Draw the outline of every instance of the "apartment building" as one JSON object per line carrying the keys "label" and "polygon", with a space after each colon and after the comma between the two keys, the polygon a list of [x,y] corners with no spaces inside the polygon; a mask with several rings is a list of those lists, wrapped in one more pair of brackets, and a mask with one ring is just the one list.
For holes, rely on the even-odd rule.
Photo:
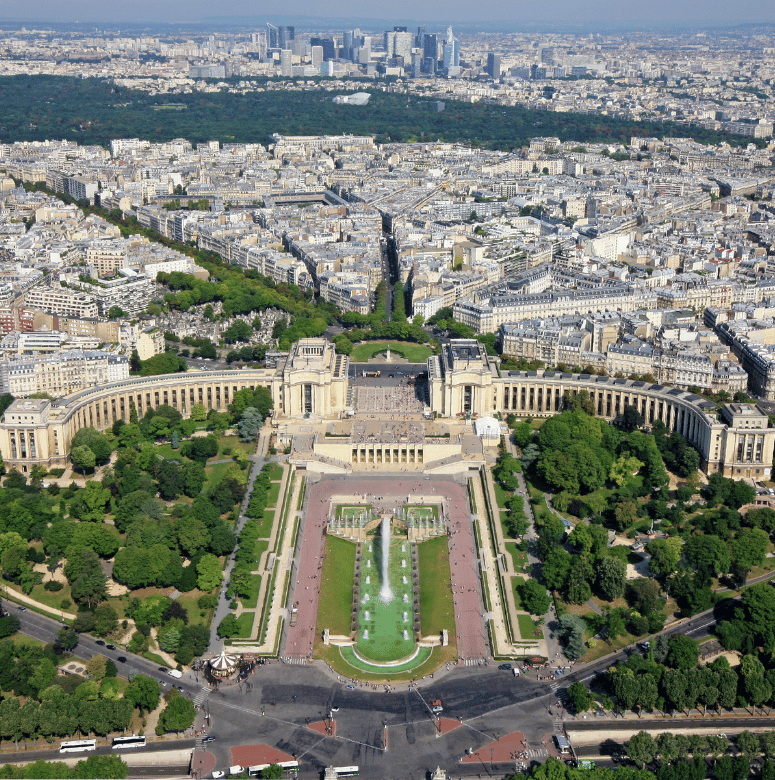
{"label": "apartment building", "polygon": [[60,397],[88,388],[101,386],[108,382],[129,378],[129,360],[124,356],[107,355],[107,353],[72,350],[49,355],[21,355],[7,358],[0,363],[0,390],[16,397],[27,397],[36,393],[46,393],[54,397]]}
{"label": "apartment building", "polygon": [[96,318],[100,312],[97,304],[93,297],[83,292],[63,287],[55,287],[37,287],[27,292],[24,301],[26,307],[30,309],[37,309],[54,314],[78,318]]}

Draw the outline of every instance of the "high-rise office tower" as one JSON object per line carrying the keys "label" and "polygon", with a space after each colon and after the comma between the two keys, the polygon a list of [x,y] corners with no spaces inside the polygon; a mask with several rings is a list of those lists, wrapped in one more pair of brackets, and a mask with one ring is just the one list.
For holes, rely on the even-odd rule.
{"label": "high-rise office tower", "polygon": [[395,31],[383,31],[383,44],[386,60],[394,56],[395,56]]}
{"label": "high-rise office tower", "polygon": [[419,52],[413,52],[411,56],[411,74],[413,78],[417,78],[421,75],[422,63],[422,54]]}
{"label": "high-rise office tower", "polygon": [[281,66],[281,76],[286,77],[290,77],[293,75],[292,64],[292,51],[289,49],[282,49],[280,52],[281,58],[280,62]]}
{"label": "high-rise office tower", "polygon": [[395,31],[394,56],[399,57],[403,57],[405,63],[408,63],[411,59],[414,36],[413,34],[405,31]]}
{"label": "high-rise office tower", "polygon": [[451,26],[449,27],[443,49],[443,65],[445,70],[447,70],[451,67],[455,67],[459,66],[459,41],[454,37]]}
{"label": "high-rise office tower", "polygon": [[288,42],[287,29],[283,25],[278,28],[278,45],[281,50],[288,49]]}
{"label": "high-rise office tower", "polygon": [[417,30],[417,34],[415,37],[415,48],[423,48],[425,35],[425,27],[420,27],[418,26]]}
{"label": "high-rise office tower", "polygon": [[269,49],[274,49],[278,48],[278,29],[273,25],[267,23],[267,45]]}
{"label": "high-rise office tower", "polygon": [[310,44],[312,47],[319,46],[323,48],[323,60],[329,60],[336,59],[337,55],[335,41],[331,38],[326,38],[314,37],[310,39]]}
{"label": "high-rise office tower", "polygon": [[435,74],[438,61],[438,42],[436,34],[426,34],[424,38],[423,49],[423,56],[424,72],[430,74]]}
{"label": "high-rise office tower", "polygon": [[487,58],[487,73],[493,78],[500,78],[501,71],[500,56],[490,52]]}
{"label": "high-rise office tower", "polygon": [[343,35],[342,58],[349,60],[352,60],[353,37],[353,31],[344,31]]}
{"label": "high-rise office tower", "polygon": [[293,26],[287,26],[286,31],[288,41],[289,40],[295,40],[295,27]]}
{"label": "high-rise office tower", "polygon": [[324,57],[323,48],[322,46],[311,46],[311,63],[313,67],[319,67],[323,61]]}

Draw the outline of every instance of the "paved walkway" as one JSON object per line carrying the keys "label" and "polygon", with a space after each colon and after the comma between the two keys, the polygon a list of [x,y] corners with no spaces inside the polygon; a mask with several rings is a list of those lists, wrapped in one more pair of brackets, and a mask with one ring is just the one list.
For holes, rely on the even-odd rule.
{"label": "paved walkway", "polygon": [[[229,605],[231,600],[226,597],[226,592],[234,565],[234,555],[232,554],[226,561],[224,567],[224,575],[215,612],[213,616],[210,628],[210,638],[209,649],[214,654],[219,653],[223,647],[223,640],[217,635],[217,628],[220,623],[231,611]],[[266,446],[269,439],[264,433],[269,424],[268,419],[260,432],[255,454],[250,457],[252,464],[244,497],[240,508],[240,512],[234,535],[238,537],[248,518],[244,513],[250,498],[255,480],[263,467],[265,460]]]}

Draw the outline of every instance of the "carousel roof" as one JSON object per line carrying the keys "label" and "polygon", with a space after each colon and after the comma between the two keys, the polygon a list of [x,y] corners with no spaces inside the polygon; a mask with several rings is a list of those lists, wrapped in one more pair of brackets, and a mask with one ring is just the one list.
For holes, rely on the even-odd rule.
{"label": "carousel roof", "polygon": [[209,661],[210,666],[214,669],[223,671],[231,669],[237,665],[238,660],[236,656],[228,655],[224,648],[220,654]]}

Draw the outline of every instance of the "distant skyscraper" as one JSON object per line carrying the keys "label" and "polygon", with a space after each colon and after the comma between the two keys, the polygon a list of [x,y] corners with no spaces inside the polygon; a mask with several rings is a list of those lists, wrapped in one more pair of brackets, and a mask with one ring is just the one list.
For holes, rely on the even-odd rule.
{"label": "distant skyscraper", "polygon": [[320,46],[323,50],[323,60],[332,60],[337,58],[335,41],[330,38],[324,38],[314,37],[310,39],[310,45],[313,47]]}
{"label": "distant skyscraper", "polygon": [[354,37],[353,31],[344,31],[343,36],[342,57],[348,60],[352,60],[353,37]]}
{"label": "distant skyscraper", "polygon": [[281,76],[286,77],[290,77],[293,75],[292,64],[292,51],[289,49],[282,49],[280,53],[281,57],[280,63],[281,67]]}
{"label": "distant skyscraper", "polygon": [[278,28],[278,45],[281,50],[288,49],[288,40],[287,29],[283,25]]}
{"label": "distant skyscraper", "polygon": [[267,45],[269,49],[276,49],[278,46],[278,29],[273,25],[267,23]]}
{"label": "distant skyscraper", "polygon": [[324,57],[323,50],[323,46],[311,46],[311,63],[313,67],[319,67],[323,61]]}
{"label": "distant skyscraper", "polygon": [[423,47],[423,52],[424,72],[431,74],[435,73],[438,60],[438,42],[436,34],[426,34],[424,38]]}
{"label": "distant skyscraper", "polygon": [[454,37],[451,26],[449,27],[443,49],[443,65],[445,70],[447,70],[451,67],[459,66],[459,41]]}
{"label": "distant skyscraper", "polygon": [[500,56],[492,53],[488,53],[487,64],[487,73],[493,78],[499,78],[501,73]]}
{"label": "distant skyscraper", "polygon": [[417,34],[415,37],[415,48],[423,48],[424,44],[425,32],[425,27],[417,27]]}

